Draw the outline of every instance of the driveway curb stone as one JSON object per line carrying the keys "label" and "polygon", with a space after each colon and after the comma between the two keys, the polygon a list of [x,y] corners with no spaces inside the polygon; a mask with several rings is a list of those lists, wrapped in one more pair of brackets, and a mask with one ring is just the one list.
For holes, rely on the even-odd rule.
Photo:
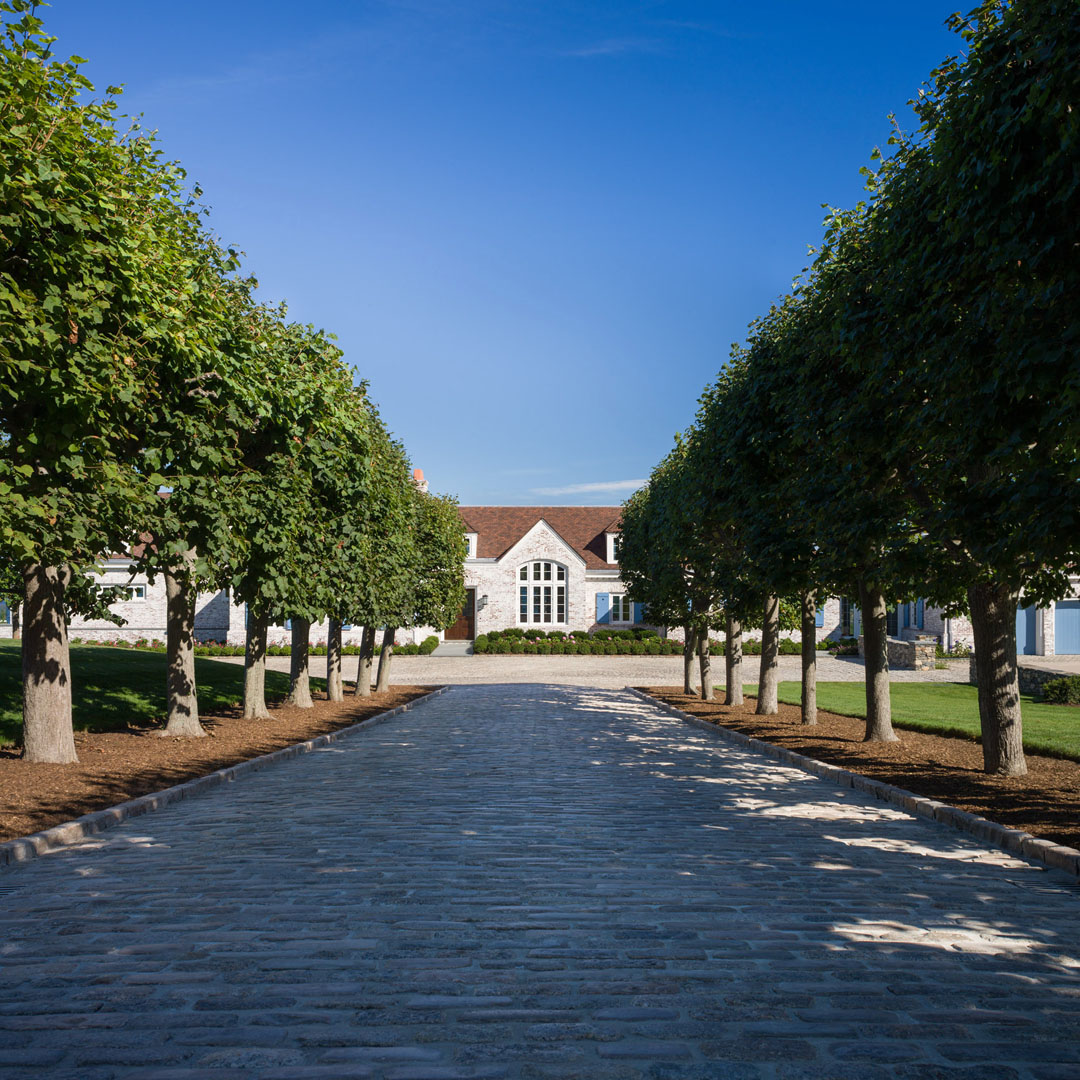
{"label": "driveway curb stone", "polygon": [[1024,831],[1008,827],[955,807],[803,755],[694,716],[633,687],[625,687],[629,692],[698,728],[713,733],[716,737],[735,743],[844,787],[848,787],[900,807],[908,812],[972,834],[984,841],[1009,852],[1067,872],[1080,879],[1080,850],[1039,838]]}
{"label": "driveway curb stone", "polygon": [[0,843],[0,866],[27,861],[54,849],[72,844],[131,819],[237,780],[247,774],[323,747],[359,730],[380,724],[446,691],[449,687],[443,686],[400,706],[341,729],[255,757],[173,786],[78,818],[29,835]]}

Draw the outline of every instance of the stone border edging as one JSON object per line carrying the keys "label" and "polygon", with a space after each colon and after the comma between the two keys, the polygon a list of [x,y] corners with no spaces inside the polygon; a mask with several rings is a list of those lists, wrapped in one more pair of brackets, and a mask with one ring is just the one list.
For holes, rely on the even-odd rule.
{"label": "stone border edging", "polygon": [[27,861],[54,849],[70,845],[128,820],[234,781],[244,775],[291,758],[314,751],[361,729],[382,723],[413,708],[418,704],[446,692],[450,686],[441,686],[409,702],[346,727],[248,759],[181,783],[78,818],[29,835],[0,843],[0,867]]}
{"label": "stone border edging", "polygon": [[629,692],[694,726],[711,732],[721,738],[798,768],[843,787],[848,787],[900,807],[914,815],[934,820],[972,834],[982,840],[1011,853],[1040,862],[1080,878],[1080,850],[1038,838],[1024,831],[1007,827],[966,811],[871,778],[800,754],[697,717],[632,687],[625,687]]}

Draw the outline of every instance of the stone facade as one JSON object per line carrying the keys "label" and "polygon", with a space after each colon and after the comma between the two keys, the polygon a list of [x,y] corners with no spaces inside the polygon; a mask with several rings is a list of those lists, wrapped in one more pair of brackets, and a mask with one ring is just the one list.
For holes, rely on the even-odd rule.
{"label": "stone facade", "polygon": [[[598,592],[620,592],[621,584],[617,571],[589,569],[583,558],[542,519],[499,558],[472,558],[465,562],[466,587],[476,589],[476,634],[483,634],[520,625],[545,630],[588,630],[600,628],[596,620],[596,596]],[[566,570],[566,622],[519,623],[519,569],[538,562],[550,562]],[[552,580],[553,588],[563,583]]]}
{"label": "stone facade", "polygon": [[[935,669],[937,639],[925,634],[920,639],[892,637],[887,637],[887,662],[890,669],[927,671]],[[864,637],[860,635],[858,639],[858,648],[860,657],[865,656]]]}
{"label": "stone facade", "polygon": [[[1018,664],[1017,668],[1019,692],[1039,697],[1046,683],[1074,675],[1075,672],[1064,670],[1055,670],[1042,667],[1036,667]],[[969,657],[969,683],[977,686],[977,669],[975,655]]]}

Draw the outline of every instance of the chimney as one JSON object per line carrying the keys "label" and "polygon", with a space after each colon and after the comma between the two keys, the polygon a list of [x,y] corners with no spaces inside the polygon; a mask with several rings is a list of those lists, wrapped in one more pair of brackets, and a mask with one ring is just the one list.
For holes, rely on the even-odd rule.
{"label": "chimney", "polygon": [[420,468],[415,468],[413,471],[413,476],[414,482],[421,492],[428,492],[428,483],[425,479],[423,470]]}

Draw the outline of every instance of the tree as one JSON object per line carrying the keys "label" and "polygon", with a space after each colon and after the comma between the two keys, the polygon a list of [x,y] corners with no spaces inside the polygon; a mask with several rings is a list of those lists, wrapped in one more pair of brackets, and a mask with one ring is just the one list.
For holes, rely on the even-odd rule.
{"label": "tree", "polygon": [[403,446],[391,436],[372,408],[372,435],[365,480],[368,497],[354,507],[353,534],[343,553],[343,575],[340,580],[335,610],[339,617],[365,627],[354,692],[359,696],[371,695],[371,672],[376,632],[379,627],[391,628],[409,624],[411,619],[415,569],[417,562],[416,536],[417,524],[416,489]]}
{"label": "tree", "polygon": [[214,556],[229,544],[234,525],[230,502],[220,494],[244,466],[240,434],[258,410],[257,360],[247,326],[251,318],[250,281],[235,278],[236,252],[223,250],[203,229],[193,207],[182,207],[159,230],[159,249],[169,253],[175,287],[174,305],[185,329],[158,342],[151,375],[155,392],[146,400],[139,437],[140,473],[149,478],[136,536],[130,546],[134,566],[152,580],[159,574],[165,577],[167,600],[167,723],[163,735],[199,738],[205,734],[199,720],[194,660],[196,595],[201,586],[214,587],[220,574]]}
{"label": "tree", "polygon": [[0,544],[6,561],[19,565],[23,579],[24,756],[30,761],[76,761],[71,725],[71,684],[64,593],[127,535],[144,482],[133,467],[130,452],[148,388],[147,371],[157,342],[175,331],[169,261],[161,259],[154,224],[159,207],[172,207],[179,197],[180,175],[160,162],[151,139],[140,133],[121,138],[114,122],[116,88],[103,100],[83,103],[80,96],[94,88],[77,70],[81,60],[55,61],[40,21],[25,2],[0,6],[14,18],[3,24],[0,80],[0,248]]}
{"label": "tree", "polygon": [[321,330],[285,322],[280,311],[253,310],[250,331],[258,349],[259,410],[241,429],[240,451],[243,469],[222,488],[222,497],[230,501],[233,526],[216,556],[221,566],[221,583],[231,588],[234,600],[247,605],[244,716],[266,718],[265,663],[268,624],[293,612],[299,618],[316,618],[321,598],[305,577],[317,556],[313,552],[327,540],[320,521],[312,522],[312,507],[327,473],[341,470],[338,428],[343,418],[343,402],[356,403],[351,374],[340,361],[340,353]]}
{"label": "tree", "polygon": [[631,599],[648,605],[652,621],[670,621],[684,626],[684,690],[689,694],[691,663],[696,648],[699,659],[700,696],[707,701],[712,698],[710,648],[710,630],[724,625],[724,614],[720,601],[722,593],[722,578],[708,532],[703,529],[692,498],[692,450],[693,431],[676,437],[675,447],[652,472],[648,486],[623,505],[619,568]]}
{"label": "tree", "polygon": [[879,181],[889,203],[884,233],[892,280],[904,289],[895,299],[906,345],[919,358],[918,375],[925,388],[920,446],[910,428],[895,453],[919,453],[932,466],[908,473],[921,525],[935,550],[937,580],[966,590],[975,639],[985,770],[1018,775],[1025,771],[1016,671],[1015,608],[1020,590],[1037,602],[1062,597],[1077,556],[1080,373],[1076,361],[1080,339],[1080,270],[1075,256],[1080,240],[1075,162],[1080,154],[1080,122],[1077,117],[1080,63],[1075,44],[1080,28],[1080,8],[1050,0],[991,1],[950,22],[964,39],[965,54],[942,63],[915,105],[921,124],[918,138],[904,141]]}
{"label": "tree", "polygon": [[414,563],[409,570],[409,591],[407,615],[400,624],[389,624],[384,635],[378,670],[376,690],[381,691],[388,689],[393,644],[397,627],[430,627],[442,631],[453,624],[465,601],[464,562],[467,555],[467,546],[456,501],[453,497],[429,494],[413,484],[415,519],[413,538]]}

